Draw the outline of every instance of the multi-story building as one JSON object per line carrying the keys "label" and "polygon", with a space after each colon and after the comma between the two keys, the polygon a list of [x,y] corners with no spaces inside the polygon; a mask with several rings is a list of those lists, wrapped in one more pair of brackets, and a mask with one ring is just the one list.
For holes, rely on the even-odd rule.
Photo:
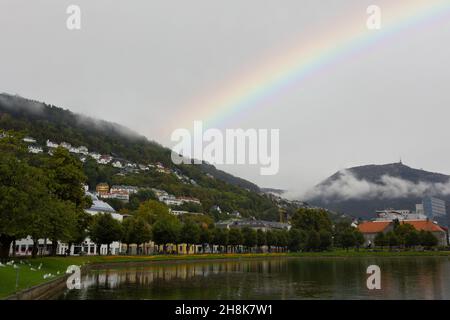
{"label": "multi-story building", "polygon": [[96,187],[96,192],[98,195],[107,194],[108,194],[110,189],[109,190],[109,185],[106,183],[99,183]]}
{"label": "multi-story building", "polygon": [[139,190],[139,188],[135,186],[121,185],[113,185],[110,190],[111,193],[118,192],[125,192],[129,194],[134,194],[138,192]]}
{"label": "multi-story building", "polygon": [[446,206],[445,201],[432,197],[425,197],[422,202],[424,214],[430,219],[441,218],[446,216]]}

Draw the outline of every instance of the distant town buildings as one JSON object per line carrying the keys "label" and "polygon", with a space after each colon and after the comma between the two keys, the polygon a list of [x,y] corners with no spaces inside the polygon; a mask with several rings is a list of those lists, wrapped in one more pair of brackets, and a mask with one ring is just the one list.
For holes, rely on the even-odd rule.
{"label": "distant town buildings", "polygon": [[277,222],[271,221],[258,220],[252,219],[244,220],[230,219],[232,220],[220,221],[214,224],[218,228],[224,228],[228,229],[235,228],[239,228],[241,229],[247,227],[256,230],[268,231],[271,230],[286,230],[286,231],[290,230],[291,226],[290,224],[286,223]]}
{"label": "distant town buildings", "polygon": [[426,220],[426,216],[420,213],[414,213],[409,210],[400,210],[390,209],[386,209],[384,210],[380,210],[376,212],[377,216],[375,219],[377,221],[392,221],[397,220],[401,221],[406,220]]}

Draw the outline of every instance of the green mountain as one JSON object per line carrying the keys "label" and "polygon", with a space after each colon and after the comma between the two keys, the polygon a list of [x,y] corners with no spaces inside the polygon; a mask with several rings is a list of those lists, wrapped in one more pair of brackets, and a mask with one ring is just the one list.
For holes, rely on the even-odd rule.
{"label": "green mountain", "polygon": [[[172,174],[166,174],[153,171],[143,172],[136,172],[130,171],[123,175],[123,170],[115,168],[110,165],[98,165],[94,160],[89,160],[84,163],[85,171],[89,179],[90,188],[101,182],[106,182],[112,184],[130,184],[142,187],[161,188],[177,196],[189,196],[198,198],[202,203],[203,212],[209,212],[212,207],[219,206],[223,212],[230,212],[238,211],[243,217],[253,217],[270,220],[278,220],[279,216],[278,207],[270,198],[263,194],[255,184],[221,171],[209,164],[195,165],[174,165],[171,160],[171,150],[118,124],[86,117],[58,107],[12,95],[0,94],[0,129],[18,131],[37,140],[36,144],[44,147],[46,152],[46,141],[49,140],[57,143],[66,142],[74,146],[86,146],[90,152],[105,154],[137,164],[147,164],[160,162],[163,166],[171,170]],[[182,181],[175,173],[187,178]]]}

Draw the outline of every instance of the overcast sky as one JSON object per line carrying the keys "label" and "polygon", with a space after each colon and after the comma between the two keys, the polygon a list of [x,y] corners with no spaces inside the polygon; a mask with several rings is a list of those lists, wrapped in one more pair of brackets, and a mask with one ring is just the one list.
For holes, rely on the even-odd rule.
{"label": "overcast sky", "polygon": [[[196,102],[211,101],[217,93],[224,91],[234,79],[244,77],[273,57],[283,56],[284,51],[313,43],[318,37],[325,38],[350,17],[356,28],[364,27],[367,19],[366,8],[370,3],[389,9],[388,1],[344,0],[340,1],[322,0],[230,0],[222,1],[200,0],[176,0],[168,1],[144,0],[114,1],[84,0],[62,1],[0,0],[0,92],[16,94],[64,107],[76,112],[122,124],[166,146],[171,146],[170,135],[173,130],[200,117],[187,109]],[[253,107],[222,126],[236,128],[280,128],[280,173],[274,176],[260,176],[257,166],[226,166],[225,170],[266,187],[275,187],[302,192],[340,169],[358,165],[398,162],[401,157],[406,165],[450,174],[449,122],[450,118],[450,18],[446,18],[413,26],[358,53],[349,56],[281,92],[268,102]],[[70,32],[66,27],[66,7],[71,4],[80,5],[82,12],[82,29]],[[176,123],[181,114],[186,121]]]}

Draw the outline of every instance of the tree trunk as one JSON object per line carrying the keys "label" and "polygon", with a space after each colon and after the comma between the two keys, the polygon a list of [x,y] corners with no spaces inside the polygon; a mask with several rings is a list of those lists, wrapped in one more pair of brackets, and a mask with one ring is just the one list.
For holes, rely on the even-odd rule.
{"label": "tree trunk", "polygon": [[57,250],[57,240],[52,239],[52,250],[51,254],[52,256],[56,256]]}
{"label": "tree trunk", "polygon": [[72,241],[71,243],[70,241],[68,244],[68,250],[67,255],[70,256],[71,254],[71,249],[73,245]]}
{"label": "tree trunk", "polygon": [[33,242],[32,254],[32,258],[35,259],[37,255],[38,251],[38,239],[34,239]]}
{"label": "tree trunk", "polygon": [[126,248],[126,254],[129,255],[129,244],[128,243],[126,244],[127,248],[126,246],[127,250]]}
{"label": "tree trunk", "polygon": [[107,247],[107,255],[110,255],[110,245],[108,242]]}
{"label": "tree trunk", "polygon": [[12,252],[12,256],[15,257],[16,255],[16,239],[13,240],[12,248],[13,248]]}
{"label": "tree trunk", "polygon": [[0,234],[0,262],[4,263],[8,261],[11,243],[14,239],[14,237],[8,236],[9,235]]}
{"label": "tree trunk", "polygon": [[101,250],[100,252],[101,246],[101,244],[97,244],[97,253],[100,257],[101,253]]}

